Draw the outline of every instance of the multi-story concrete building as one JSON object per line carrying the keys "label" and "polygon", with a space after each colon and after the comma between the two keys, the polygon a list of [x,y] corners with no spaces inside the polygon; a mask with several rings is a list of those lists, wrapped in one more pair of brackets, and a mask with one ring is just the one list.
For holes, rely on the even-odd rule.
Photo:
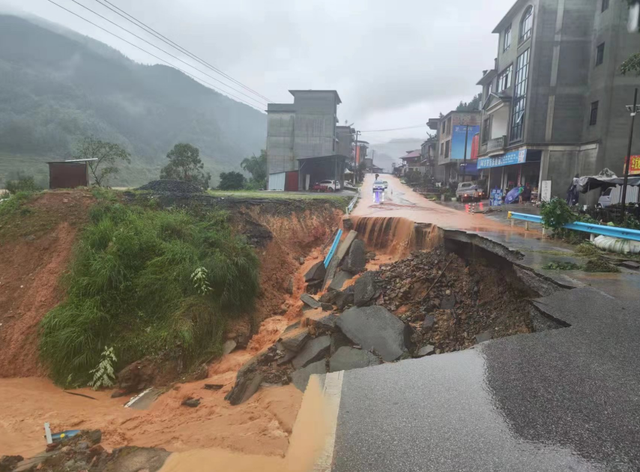
{"label": "multi-story concrete building", "polygon": [[291,90],[294,100],[293,104],[268,104],[267,145],[267,161],[269,176],[269,190],[308,190],[314,182],[327,179],[343,182],[345,162],[351,153],[350,133],[342,127],[337,126],[337,106],[342,102],[336,90]]}
{"label": "multi-story concrete building", "polygon": [[[431,127],[437,120],[438,132],[438,142],[437,151],[438,155],[437,164],[440,169],[438,173],[439,179],[447,183],[451,181],[459,181],[464,174],[470,178],[476,174],[475,163],[471,159],[474,136],[479,133],[482,113],[478,112],[452,111],[438,119],[430,119],[427,124]],[[464,173],[461,166],[466,160],[466,165]]]}
{"label": "multi-story concrete building", "polygon": [[[480,151],[477,167],[488,180],[491,188],[530,184],[536,188],[545,180],[552,181],[551,195],[563,197],[574,174],[586,175],[596,173],[606,167],[622,175],[629,135],[630,118],[625,106],[632,102],[634,87],[640,86],[639,76],[625,76],[620,73],[620,65],[629,56],[640,49],[640,35],[627,33],[628,0],[518,0],[492,32],[499,36],[497,56],[493,70],[485,71],[479,83],[483,88],[483,110]],[[640,154],[640,132],[633,144],[635,154]]]}

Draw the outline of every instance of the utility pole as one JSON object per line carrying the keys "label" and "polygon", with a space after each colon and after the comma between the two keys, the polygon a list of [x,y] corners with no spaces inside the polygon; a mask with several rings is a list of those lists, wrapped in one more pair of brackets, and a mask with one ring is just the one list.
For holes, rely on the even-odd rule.
{"label": "utility pole", "polygon": [[358,181],[359,166],[358,157],[359,152],[358,147],[358,138],[361,133],[360,131],[356,131],[355,145],[354,152],[354,161],[355,165],[354,174],[354,184],[359,182]]}
{"label": "utility pole", "polygon": [[469,126],[467,123],[466,127],[465,138],[465,146],[463,164],[463,170],[461,182],[464,182],[466,177],[466,164],[467,160],[468,140],[468,136]]}
{"label": "utility pole", "polygon": [[630,108],[631,116],[631,122],[629,139],[628,146],[628,152],[626,157],[626,161],[624,179],[623,183],[622,206],[622,217],[623,221],[626,221],[626,201],[627,187],[630,168],[630,164],[632,148],[634,129],[635,117],[638,111],[638,106],[637,102],[638,98],[638,88],[635,88],[633,107]]}

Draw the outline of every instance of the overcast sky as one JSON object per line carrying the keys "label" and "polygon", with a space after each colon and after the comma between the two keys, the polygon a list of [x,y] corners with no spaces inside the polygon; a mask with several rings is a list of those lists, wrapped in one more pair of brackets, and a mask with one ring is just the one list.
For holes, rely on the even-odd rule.
{"label": "overcast sky", "polygon": [[[241,82],[276,102],[291,102],[290,89],[336,89],[343,100],[337,113],[341,122],[347,120],[361,130],[375,130],[423,125],[429,117],[448,112],[462,100],[468,101],[480,90],[476,84],[484,69],[490,68],[497,51],[497,36],[490,33],[516,0],[351,0],[347,2],[332,0],[108,0]],[[107,43],[138,62],[153,63],[157,60],[77,18],[45,0],[0,0],[0,11],[27,12],[56,22]],[[54,0],[60,4],[127,38],[160,56],[163,54],[94,15],[71,0]],[[362,137],[374,143],[402,137],[425,137],[426,127],[390,132],[365,133]],[[75,0],[130,29],[135,27],[93,0]],[[167,49],[168,47],[137,29],[141,35]],[[166,59],[197,75],[198,73],[170,58]]]}

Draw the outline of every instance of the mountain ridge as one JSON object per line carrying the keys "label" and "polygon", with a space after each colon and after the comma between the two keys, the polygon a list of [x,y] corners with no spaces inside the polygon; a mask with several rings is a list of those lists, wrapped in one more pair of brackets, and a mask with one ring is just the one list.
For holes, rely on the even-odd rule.
{"label": "mountain ridge", "polygon": [[35,175],[41,182],[47,178],[46,161],[69,157],[80,139],[91,136],[120,144],[132,153],[132,164],[110,183],[115,186],[136,186],[159,176],[159,169],[166,164],[166,154],[177,142],[187,142],[199,148],[206,169],[212,173],[215,181],[221,171],[238,170],[242,159],[260,151],[266,140],[266,115],[248,106],[233,100],[201,84],[177,70],[167,66],[138,64],[110,46],[45,20],[37,21],[0,13],[0,111],[0,180],[10,178],[20,171]]}

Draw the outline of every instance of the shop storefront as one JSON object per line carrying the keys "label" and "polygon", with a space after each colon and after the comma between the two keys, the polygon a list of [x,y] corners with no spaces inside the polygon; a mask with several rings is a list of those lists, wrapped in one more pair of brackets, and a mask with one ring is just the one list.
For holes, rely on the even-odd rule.
{"label": "shop storefront", "polygon": [[488,189],[500,189],[507,191],[517,186],[524,186],[529,184],[534,191],[536,191],[538,184],[540,172],[540,164],[542,151],[524,148],[518,150],[512,151],[503,155],[493,157],[479,158],[477,162],[477,169],[482,172],[481,177],[488,179]]}

